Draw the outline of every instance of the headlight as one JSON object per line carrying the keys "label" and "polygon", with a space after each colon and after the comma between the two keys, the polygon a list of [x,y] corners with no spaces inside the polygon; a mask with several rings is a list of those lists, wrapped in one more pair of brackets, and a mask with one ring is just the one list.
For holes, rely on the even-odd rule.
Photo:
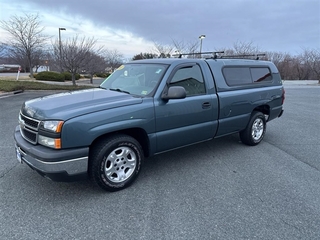
{"label": "headlight", "polygon": [[61,149],[61,133],[62,127],[64,123],[63,121],[55,120],[49,120],[47,121],[42,121],[39,129],[38,142],[40,144],[44,146],[56,149]]}
{"label": "headlight", "polygon": [[38,143],[45,146],[56,149],[60,149],[61,147],[61,139],[59,138],[52,138],[40,135],[38,137]]}
{"label": "headlight", "polygon": [[59,132],[57,133],[61,132],[62,126],[64,122],[62,121],[52,120],[54,121],[43,121],[42,124],[44,129],[54,132]]}

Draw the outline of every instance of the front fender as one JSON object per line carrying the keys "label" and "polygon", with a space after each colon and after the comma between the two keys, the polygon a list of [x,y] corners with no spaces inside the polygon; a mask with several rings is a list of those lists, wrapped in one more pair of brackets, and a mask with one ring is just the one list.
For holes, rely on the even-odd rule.
{"label": "front fender", "polygon": [[96,139],[101,136],[109,133],[132,128],[141,128],[148,134],[155,133],[155,122],[153,105],[143,107],[140,105],[134,105],[97,112],[76,117],[69,120],[64,123],[61,136],[62,148],[70,148],[88,146]]}

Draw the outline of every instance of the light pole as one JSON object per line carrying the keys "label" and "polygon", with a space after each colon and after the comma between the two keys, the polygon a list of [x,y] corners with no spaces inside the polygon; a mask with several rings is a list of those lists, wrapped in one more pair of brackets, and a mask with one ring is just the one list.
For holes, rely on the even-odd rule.
{"label": "light pole", "polygon": [[59,28],[59,61],[60,65],[59,63],[60,67],[60,71],[62,72],[61,58],[62,58],[61,49],[61,30],[65,30],[66,32],[66,28]]}
{"label": "light pole", "polygon": [[199,36],[200,42],[200,57],[201,59],[202,45],[202,39],[203,39],[207,36],[203,35],[201,35]]}

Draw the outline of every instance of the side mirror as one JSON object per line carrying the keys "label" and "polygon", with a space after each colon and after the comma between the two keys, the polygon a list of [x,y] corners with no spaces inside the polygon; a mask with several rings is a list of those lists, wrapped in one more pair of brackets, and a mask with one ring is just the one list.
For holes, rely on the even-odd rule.
{"label": "side mirror", "polygon": [[182,99],[186,97],[186,91],[184,87],[180,86],[172,86],[166,91],[164,91],[161,97],[161,98],[165,100],[174,99]]}

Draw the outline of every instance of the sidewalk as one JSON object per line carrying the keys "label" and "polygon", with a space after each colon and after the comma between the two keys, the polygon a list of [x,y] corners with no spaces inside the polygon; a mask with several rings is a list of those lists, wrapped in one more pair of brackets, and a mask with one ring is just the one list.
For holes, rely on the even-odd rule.
{"label": "sidewalk", "polygon": [[[94,86],[98,87],[105,79],[101,78],[93,78],[93,84],[90,83],[90,79],[82,79],[76,80],[76,85],[82,85],[87,86],[85,85]],[[71,85],[73,84],[71,80],[69,81],[60,82],[58,81],[47,81],[37,80],[33,80],[29,79],[31,80],[17,80],[20,81],[26,81],[35,82],[39,82],[47,84],[60,85]]]}
{"label": "sidewalk", "polygon": [[[94,77],[92,85],[90,82],[90,79],[82,79],[76,80],[76,85],[91,86],[99,87],[98,86],[106,79],[100,78],[95,78]],[[35,80],[36,82],[40,82],[48,84],[53,84],[68,85],[72,85],[72,81],[59,82],[55,81],[47,81]]]}
{"label": "sidewalk", "polygon": [[307,87],[320,87],[319,81],[317,80],[283,80],[283,86],[286,88],[290,87],[288,88]]}
{"label": "sidewalk", "polygon": [[319,85],[319,81],[317,80],[283,80],[283,84],[286,85]]}

